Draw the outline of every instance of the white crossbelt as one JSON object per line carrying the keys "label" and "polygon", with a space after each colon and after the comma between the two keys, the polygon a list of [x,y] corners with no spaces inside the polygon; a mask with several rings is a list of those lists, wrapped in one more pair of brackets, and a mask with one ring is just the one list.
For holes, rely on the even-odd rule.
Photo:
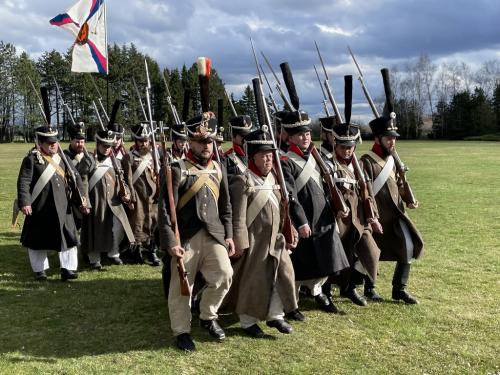
{"label": "white crossbelt", "polygon": [[111,168],[112,168],[112,163],[110,158],[108,157],[105,161],[95,166],[97,167],[91,178],[89,182],[89,192],[94,188],[98,181],[100,181],[106,172]]}
{"label": "white crossbelt", "polygon": [[[47,166],[37,181],[35,185],[31,194],[31,205],[35,201],[41,192],[50,180],[56,171],[55,166],[48,162]],[[52,155],[52,159],[58,166],[62,158],[58,154]]]}
{"label": "white crossbelt", "polygon": [[296,154],[292,152],[288,152],[287,155],[298,167],[302,169],[302,170],[295,182],[297,192],[303,189],[307,182],[311,179],[316,182],[316,183],[321,190],[323,190],[321,174],[317,167],[317,164],[314,157],[310,156],[307,161],[307,162]]}
{"label": "white crossbelt", "polygon": [[246,173],[244,172],[248,169],[247,168],[246,166],[236,154],[237,153],[233,152],[229,154],[228,153],[228,157],[234,162],[236,166],[240,171],[242,173]]}
{"label": "white crossbelt", "polygon": [[279,210],[279,202],[274,192],[276,189],[276,182],[274,177],[272,173],[269,173],[265,180],[250,171],[248,174],[250,179],[252,179],[251,183],[256,184],[255,188],[259,188],[255,197],[250,204],[247,209],[246,226],[250,227],[258,215],[269,201]]}
{"label": "white crossbelt", "polygon": [[373,191],[374,195],[377,195],[388,179],[393,171],[394,164],[394,160],[392,156],[390,155],[389,155],[380,173],[376,178],[373,183]]}
{"label": "white crossbelt", "polygon": [[[134,172],[132,178],[132,183],[134,184],[142,174],[151,162],[152,158],[151,154],[147,153],[142,159],[141,162],[137,168]],[[132,161],[132,153],[130,156]]]}

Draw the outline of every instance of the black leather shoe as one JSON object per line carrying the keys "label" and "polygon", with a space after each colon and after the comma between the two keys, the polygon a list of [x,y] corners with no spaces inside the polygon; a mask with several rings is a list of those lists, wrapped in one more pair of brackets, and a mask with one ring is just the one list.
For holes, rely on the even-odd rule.
{"label": "black leather shoe", "polygon": [[40,272],[35,272],[35,280],[38,281],[45,281],[47,280],[47,276],[44,270]]}
{"label": "black leather shoe", "polygon": [[265,334],[262,330],[258,325],[259,324],[253,324],[252,326],[245,328],[243,328],[243,331],[248,335],[254,338],[262,338],[266,335]]}
{"label": "black leather shoe", "polygon": [[407,290],[393,290],[392,293],[392,299],[397,300],[401,300],[406,304],[417,304],[419,303],[417,299],[406,291]]}
{"label": "black leather shoe", "polygon": [[348,298],[355,304],[359,306],[367,306],[367,302],[364,297],[359,295],[356,289],[349,289],[343,292],[342,291],[341,296]]}
{"label": "black leather shoe", "polygon": [[210,335],[218,340],[222,340],[226,337],[224,331],[215,319],[213,320],[204,320],[200,319],[200,325],[208,331]]}
{"label": "black leather shoe", "polygon": [[156,267],[161,265],[161,260],[157,257],[156,252],[150,252],[149,255],[149,259],[151,263],[151,265]]}
{"label": "black leather shoe", "polygon": [[64,281],[76,279],[78,278],[78,273],[75,271],[73,271],[63,268],[62,267],[60,272],[61,274],[61,280]]}
{"label": "black leather shoe", "polygon": [[285,318],[288,320],[299,321],[303,322],[306,319],[304,315],[297,309],[295,310],[294,310],[285,314]]}
{"label": "black leather shoe", "polygon": [[373,302],[383,302],[384,300],[382,296],[378,294],[376,290],[374,289],[365,289],[364,292],[364,297],[369,300]]}
{"label": "black leather shoe", "polygon": [[277,319],[275,320],[267,321],[266,324],[269,327],[275,328],[280,332],[284,334],[289,334],[293,332],[293,330],[292,326],[282,319]]}
{"label": "black leather shoe", "polygon": [[98,261],[99,262],[91,263],[90,262],[90,267],[92,270],[101,271],[102,269],[102,264]]}
{"label": "black leather shoe", "polygon": [[191,337],[188,333],[184,333],[177,336],[176,337],[176,345],[178,349],[188,352],[192,352],[196,350],[195,344],[194,343]]}
{"label": "black leather shoe", "polygon": [[338,309],[337,308],[330,297],[322,293],[314,297],[317,305],[322,310],[329,313],[338,313]]}

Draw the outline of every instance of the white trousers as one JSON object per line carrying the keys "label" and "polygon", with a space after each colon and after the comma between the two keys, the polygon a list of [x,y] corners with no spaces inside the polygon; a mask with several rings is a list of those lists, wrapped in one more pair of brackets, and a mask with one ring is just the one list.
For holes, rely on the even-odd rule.
{"label": "white trousers", "polygon": [[[278,320],[284,320],[284,309],[283,304],[276,287],[274,287],[272,291],[271,299],[267,317],[265,321]],[[242,328],[247,328],[257,323],[258,319],[249,315],[241,314],[239,316],[240,320],[240,324]]]}
{"label": "white trousers", "polygon": [[328,280],[328,277],[325,277],[321,278],[307,280],[297,281],[295,283],[297,294],[297,298],[298,300],[300,286],[305,286],[309,288],[313,296],[316,296],[322,293],[322,287],[324,283]]}
{"label": "white trousers", "polygon": [[[28,248],[28,252],[31,265],[33,272],[41,272],[49,269],[49,262],[47,256],[47,250],[33,250]],[[77,246],[67,249],[63,249],[59,252],[60,268],[64,268],[72,271],[76,271],[78,267],[78,259]]]}

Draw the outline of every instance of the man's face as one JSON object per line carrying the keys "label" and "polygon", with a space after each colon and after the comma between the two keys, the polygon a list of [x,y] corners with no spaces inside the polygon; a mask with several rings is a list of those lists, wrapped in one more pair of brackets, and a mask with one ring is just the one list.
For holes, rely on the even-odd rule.
{"label": "man's face", "polygon": [[233,137],[233,143],[240,146],[243,146],[244,140],[243,136],[242,136],[239,134],[235,134]]}
{"label": "man's face", "polygon": [[149,140],[140,140],[136,139],[135,142],[136,149],[140,151],[144,151],[148,149],[149,147]]}
{"label": "man's face", "polygon": [[306,131],[304,132],[300,132],[289,136],[289,142],[290,142],[296,145],[303,151],[307,150],[309,147],[311,143],[311,135],[310,131]]}
{"label": "man's face", "polygon": [[262,175],[267,176],[270,171],[271,171],[273,164],[273,155],[272,151],[260,151],[262,152],[257,152],[253,157],[254,164],[255,164],[257,168],[261,173]]}
{"label": "man's face", "polygon": [[350,160],[351,159],[355,149],[355,146],[349,146],[338,144],[335,147],[335,152],[338,159],[346,160]]}
{"label": "man's face", "polygon": [[191,140],[190,143],[190,148],[194,156],[201,161],[205,162],[209,161],[212,155],[213,151],[213,144],[212,140],[208,139],[207,140],[199,141]]}
{"label": "man's face", "polygon": [[58,151],[58,143],[56,142],[42,142],[40,146],[44,154],[51,156],[55,155]]}
{"label": "man's face", "polygon": [[187,141],[188,140],[180,138],[175,140],[175,145],[178,150],[182,150],[186,147]]}
{"label": "man's face", "polygon": [[83,139],[72,139],[70,142],[71,149],[76,153],[80,153],[83,152],[85,144],[85,140]]}
{"label": "man's face", "polygon": [[107,156],[109,156],[111,152],[111,147],[112,146],[101,143],[98,143],[97,145],[97,149],[100,154]]}
{"label": "man's face", "polygon": [[378,143],[389,153],[392,152],[395,148],[396,141],[396,137],[392,136],[383,136],[380,138],[376,138],[375,140],[377,141],[378,139]]}

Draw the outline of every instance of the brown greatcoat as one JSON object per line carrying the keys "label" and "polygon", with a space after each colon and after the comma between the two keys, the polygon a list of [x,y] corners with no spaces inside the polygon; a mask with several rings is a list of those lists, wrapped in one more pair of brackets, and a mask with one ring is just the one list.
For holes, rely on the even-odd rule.
{"label": "brown greatcoat", "polygon": [[[132,150],[125,155],[121,162],[124,170],[125,178],[130,187],[131,195],[131,200],[135,207],[134,210],[128,210],[128,218],[133,231],[134,236],[137,243],[149,244],[153,236],[153,231],[156,226],[158,209],[155,199],[157,188],[152,156],[150,151],[142,155],[138,150]],[[143,173],[139,176],[134,183],[132,179],[133,175],[141,163],[145,155],[150,155],[151,159]]]}
{"label": "brown greatcoat", "polygon": [[[362,202],[360,202],[360,193],[358,185],[346,182],[337,182],[340,191],[350,210],[348,218],[338,218],[337,221],[342,242],[351,267],[353,267],[357,257],[367,272],[369,277],[375,282],[378,270],[378,262],[381,252],[373,238],[371,226],[367,222]],[[357,181],[354,171],[347,165],[336,160],[332,160],[335,170],[334,175],[336,179],[348,179],[348,181]],[[373,210],[376,212],[375,201],[370,197],[370,202]]]}
{"label": "brown greatcoat", "polygon": [[[92,207],[91,213],[85,217],[82,224],[81,237],[81,248],[83,253],[93,252],[91,251],[109,252],[113,250],[114,243],[113,232],[113,215],[119,220],[125,231],[125,235],[130,243],[135,243],[134,236],[121,200],[119,196],[119,186],[114,169],[111,167],[89,192],[89,197]],[[89,174],[89,182],[99,166],[104,161],[100,162],[96,160],[96,166],[93,171]],[[120,165],[119,159],[117,162]]]}
{"label": "brown greatcoat", "polygon": [[[379,219],[384,231],[383,235],[375,234],[373,236],[381,251],[380,261],[396,261],[404,263],[409,263],[412,258],[418,259],[423,253],[423,240],[421,235],[405,211],[404,204],[408,199],[404,194],[401,181],[396,176],[395,166],[392,173],[375,197],[379,213]],[[366,174],[371,181],[374,181],[381,172],[386,159],[379,158],[375,158],[371,152],[362,156],[361,160],[363,163]],[[408,228],[413,244],[413,253],[409,255],[402,227],[400,221],[404,222]]]}
{"label": "brown greatcoat", "polygon": [[[230,186],[230,191],[233,213],[234,242],[237,249],[246,249],[243,255],[233,265],[234,273],[232,286],[226,298],[226,308],[240,314],[245,314],[264,321],[268,314],[272,291],[275,286],[283,304],[285,313],[297,309],[295,286],[294,282],[295,278],[293,266],[288,252],[285,247],[284,237],[280,232],[280,209],[268,200],[251,224],[247,222],[247,209],[252,203],[258,193],[253,187],[264,181],[249,169],[245,174],[233,176]],[[278,190],[273,191],[279,203],[281,197]]]}

